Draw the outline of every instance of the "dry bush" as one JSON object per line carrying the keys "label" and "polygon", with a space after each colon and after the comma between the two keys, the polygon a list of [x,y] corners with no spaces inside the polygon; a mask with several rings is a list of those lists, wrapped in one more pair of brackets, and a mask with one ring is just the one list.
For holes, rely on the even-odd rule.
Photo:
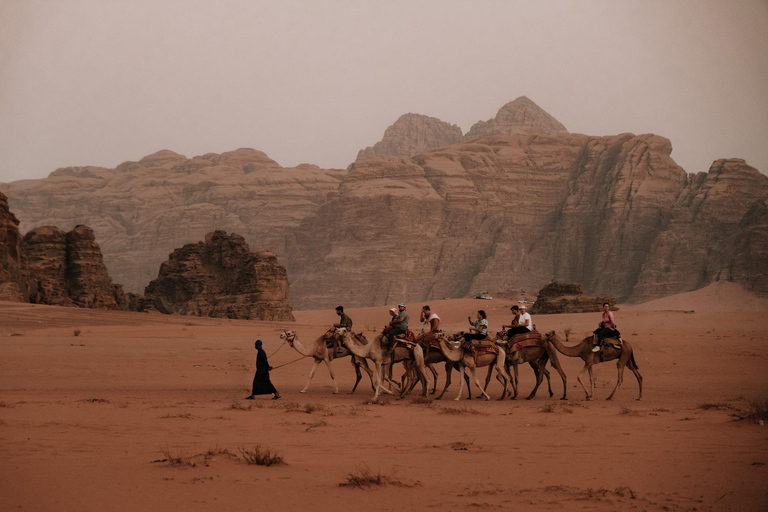
{"label": "dry bush", "polygon": [[73,332],[74,336],[76,337],[80,335],[81,334],[81,330],[79,329],[75,329]]}
{"label": "dry bush", "polygon": [[233,401],[232,404],[226,409],[237,410],[246,411],[250,411],[255,404],[249,404],[247,407],[242,404],[238,401]]}
{"label": "dry bush", "polygon": [[403,487],[413,487],[421,485],[418,481],[410,484],[400,480],[393,475],[383,475],[381,470],[374,472],[364,465],[358,467],[355,473],[348,474],[345,481],[339,484],[340,487],[347,487],[362,488],[369,487],[374,485],[381,486],[391,485]]}
{"label": "dry bush", "polygon": [[308,414],[312,414],[312,413],[317,411],[321,411],[325,408],[322,405],[310,403],[307,403],[304,408],[304,412]]}
{"label": "dry bush", "polygon": [[546,413],[553,413],[559,410],[559,411],[567,413],[572,413],[575,411],[565,404],[551,403],[544,406],[539,409],[539,412]]}
{"label": "dry bush", "polygon": [[84,399],[80,400],[81,402],[90,403],[109,403],[111,402],[107,399],[103,398],[93,398],[89,399]]}
{"label": "dry bush", "polygon": [[428,397],[420,396],[416,398],[414,398],[411,402],[411,403],[419,405],[425,405],[430,406],[433,404],[434,400]]}
{"label": "dry bush", "polygon": [[241,456],[246,463],[250,465],[270,466],[275,464],[279,464],[283,463],[283,457],[274,452],[259,445],[257,445],[251,450],[240,447],[239,449]]}
{"label": "dry bush", "polygon": [[326,421],[324,420],[320,420],[312,423],[304,430],[308,431],[314,428],[324,427],[328,425]]}
{"label": "dry bush", "polygon": [[161,419],[168,419],[175,418],[186,419],[190,419],[192,414],[188,413],[180,413],[174,414],[168,413],[163,416],[161,416]]}
{"label": "dry bush", "polygon": [[187,456],[184,451],[176,453],[171,451],[169,447],[165,446],[167,447],[160,451],[165,458],[157,461],[158,462],[164,462],[168,465],[174,467],[183,467],[187,466],[194,467],[197,465]]}
{"label": "dry bush", "polygon": [[357,405],[349,408],[348,412],[347,410],[347,415],[351,417],[365,416],[365,415],[368,411],[365,406],[361,405]]}
{"label": "dry bush", "polygon": [[737,420],[747,420],[758,424],[768,422],[768,398],[762,398],[758,399],[750,400],[744,408],[739,409],[732,414]]}
{"label": "dry bush", "polygon": [[643,414],[642,411],[634,410],[627,407],[622,407],[619,412],[619,414],[623,415],[634,416],[640,416]]}
{"label": "dry bush", "polygon": [[703,410],[729,410],[734,408],[728,404],[724,403],[700,403],[696,406]]}
{"label": "dry bush", "polygon": [[488,413],[472,408],[468,406],[459,406],[453,407],[450,406],[446,407],[441,407],[437,409],[440,414],[459,415],[487,415]]}

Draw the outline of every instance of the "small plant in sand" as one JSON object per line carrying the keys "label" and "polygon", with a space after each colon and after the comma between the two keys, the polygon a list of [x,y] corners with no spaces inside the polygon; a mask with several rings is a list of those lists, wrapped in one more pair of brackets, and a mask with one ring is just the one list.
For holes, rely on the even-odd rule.
{"label": "small plant in sand", "polygon": [[192,414],[188,413],[180,413],[174,414],[168,413],[163,416],[161,416],[161,419],[169,419],[173,418],[186,419],[190,419]]}
{"label": "small plant in sand", "polygon": [[734,408],[728,404],[724,403],[699,403],[698,408],[705,410],[729,410]]}
{"label": "small plant in sand", "polygon": [[252,465],[269,466],[283,463],[283,457],[269,449],[263,448],[259,445],[256,445],[253,449],[249,450],[241,447],[239,450],[242,458],[247,464]]}
{"label": "small plant in sand", "polygon": [[488,413],[478,410],[468,406],[450,406],[446,407],[441,407],[437,409],[440,414],[459,415],[487,415]]}
{"label": "small plant in sand", "polygon": [[251,409],[254,404],[250,404],[246,406],[237,401],[233,401],[231,405],[227,408],[233,410],[250,411]]}
{"label": "small plant in sand", "polygon": [[430,406],[432,405],[434,400],[428,397],[420,396],[416,398],[414,398],[411,402],[411,403],[421,405],[425,405]]}
{"label": "small plant in sand", "polygon": [[324,420],[320,420],[312,423],[304,430],[306,431],[310,431],[311,429],[315,429],[320,427],[324,427],[328,425],[328,423]]}
{"label": "small plant in sand", "polygon": [[619,414],[623,415],[634,416],[642,416],[643,412],[626,407],[622,407],[619,412]]}
{"label": "small plant in sand", "polygon": [[763,425],[768,421],[768,398],[762,398],[758,399],[750,400],[745,407],[738,410],[732,414],[737,420],[746,420]]}
{"label": "small plant in sand", "polygon": [[553,413],[559,411],[567,413],[574,413],[573,409],[563,404],[558,404],[552,403],[547,405],[540,408],[538,412],[547,413]]}
{"label": "small plant in sand", "polygon": [[344,487],[363,488],[373,486],[380,486],[393,485],[403,487],[414,487],[420,485],[420,481],[410,484],[403,482],[392,475],[384,475],[379,469],[376,473],[364,465],[358,467],[355,473],[351,473],[346,476],[346,480],[339,484],[340,487]]}
{"label": "small plant in sand", "polygon": [[74,336],[76,337],[80,335],[81,334],[81,330],[79,329],[75,329],[73,332]]}
{"label": "small plant in sand", "polygon": [[195,463],[190,460],[185,454],[184,452],[173,452],[170,448],[166,446],[161,452],[164,457],[165,458],[158,461],[159,462],[164,462],[168,465],[174,467],[182,467],[189,466],[194,467]]}

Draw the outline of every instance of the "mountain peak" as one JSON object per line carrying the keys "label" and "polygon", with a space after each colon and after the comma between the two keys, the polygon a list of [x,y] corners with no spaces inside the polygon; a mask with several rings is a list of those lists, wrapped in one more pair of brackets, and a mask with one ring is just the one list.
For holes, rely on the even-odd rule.
{"label": "mountain peak", "polygon": [[540,134],[549,135],[563,133],[569,133],[567,129],[558,121],[526,96],[521,96],[502,106],[498,111],[495,118],[484,121],[480,121],[473,126],[465,136],[465,141],[486,135],[495,134],[508,134],[529,135]]}

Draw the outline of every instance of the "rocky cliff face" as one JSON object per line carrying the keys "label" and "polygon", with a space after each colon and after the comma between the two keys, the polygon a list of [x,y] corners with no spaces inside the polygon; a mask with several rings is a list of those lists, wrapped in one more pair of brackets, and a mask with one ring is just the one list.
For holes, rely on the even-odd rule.
{"label": "rocky cliff face", "polygon": [[531,314],[551,314],[574,313],[597,312],[602,311],[604,303],[608,302],[613,310],[617,299],[613,297],[592,297],[586,294],[581,284],[575,283],[569,283],[551,282],[539,291],[536,301],[530,310]]}
{"label": "rocky cliff face", "polygon": [[458,126],[447,123],[436,118],[410,113],[402,116],[392,125],[386,129],[382,140],[372,147],[368,147],[358,153],[356,161],[377,157],[409,157],[423,152],[427,150],[458,143],[462,140],[462,131]]}
{"label": "rocky cliff face", "polygon": [[502,134],[529,135],[541,134],[545,135],[562,134],[568,133],[567,129],[558,121],[532,101],[526,97],[522,96],[506,104],[499,110],[494,118],[486,121],[480,121],[471,127],[465,136],[464,140],[470,140],[487,135]]}
{"label": "rocky cliff face", "polygon": [[67,231],[79,223],[90,226],[97,235],[107,265],[114,280],[124,284],[127,292],[141,293],[148,282],[156,277],[159,266],[175,248],[200,240],[209,232],[219,229],[240,233],[256,247],[269,248],[279,254],[284,254],[286,245],[294,236],[293,231],[305,217],[313,215],[321,203],[338,189],[340,180],[348,173],[344,170],[325,170],[313,165],[302,165],[295,168],[283,168],[260,151],[248,148],[220,154],[208,154],[188,159],[170,151],[162,151],[135,162],[125,162],[113,170],[96,168],[68,168],[53,172],[47,179],[20,181],[4,186],[11,198],[13,209],[21,216],[21,232],[43,225],[56,225]]}
{"label": "rocky cliff face", "polygon": [[169,252],[216,229],[239,232],[254,247],[269,247],[277,252],[289,272],[293,307],[363,306],[519,290],[537,290],[552,280],[582,283],[587,293],[636,301],[693,290],[718,279],[732,280],[762,294],[768,294],[768,178],[739,160],[717,161],[708,173],[688,174],[671,159],[671,142],[661,136],[625,134],[602,137],[563,133],[530,135],[494,134],[425,151],[410,157],[374,157],[357,161],[347,170],[326,170],[306,165],[286,170],[255,149],[188,158],[166,151],[110,169],[72,168],[43,180],[14,182],[4,187],[23,225],[55,224],[66,227],[80,223],[91,225],[102,243],[108,268],[134,292],[150,281]]}
{"label": "rocky cliff face", "polygon": [[145,298],[178,314],[230,318],[269,320],[294,320],[288,298],[288,282],[285,268],[279,265],[275,254],[264,250],[253,254],[242,236],[235,234],[228,235],[223,231],[215,231],[206,235],[205,242],[189,244],[175,250],[161,266],[158,277],[146,287]]}
{"label": "rocky cliff face", "polygon": [[23,301],[26,281],[26,262],[22,250],[22,239],[18,228],[19,222],[15,216],[9,209],[7,198],[4,194],[0,192],[0,300],[9,301]]}
{"label": "rocky cliff face", "polygon": [[104,309],[128,309],[121,287],[112,283],[93,232],[88,226],[79,225],[67,233],[56,227],[46,226],[34,229],[24,236],[23,249],[28,262],[29,276],[28,281],[30,301],[34,303]]}

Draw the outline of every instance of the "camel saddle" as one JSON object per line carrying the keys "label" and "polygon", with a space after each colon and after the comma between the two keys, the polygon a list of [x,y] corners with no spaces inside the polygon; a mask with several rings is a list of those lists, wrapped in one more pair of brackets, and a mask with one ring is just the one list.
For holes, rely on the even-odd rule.
{"label": "camel saddle", "polygon": [[406,330],[405,334],[399,334],[394,337],[395,346],[399,346],[407,349],[412,351],[417,343],[416,334],[410,330]]}
{"label": "camel saddle", "polygon": [[496,343],[488,337],[481,340],[472,340],[463,344],[465,348],[469,350],[475,358],[482,354],[492,353],[498,355],[499,353],[499,349]]}
{"label": "camel saddle", "polygon": [[515,352],[527,347],[547,347],[546,342],[538,331],[534,330],[529,332],[514,335],[510,341],[508,347],[509,352]]}
{"label": "camel saddle", "polygon": [[[622,350],[623,341],[620,337],[605,337],[603,340],[604,346],[608,347],[612,347],[618,350]],[[596,345],[598,342],[598,338],[597,334],[593,334],[593,345]]]}

